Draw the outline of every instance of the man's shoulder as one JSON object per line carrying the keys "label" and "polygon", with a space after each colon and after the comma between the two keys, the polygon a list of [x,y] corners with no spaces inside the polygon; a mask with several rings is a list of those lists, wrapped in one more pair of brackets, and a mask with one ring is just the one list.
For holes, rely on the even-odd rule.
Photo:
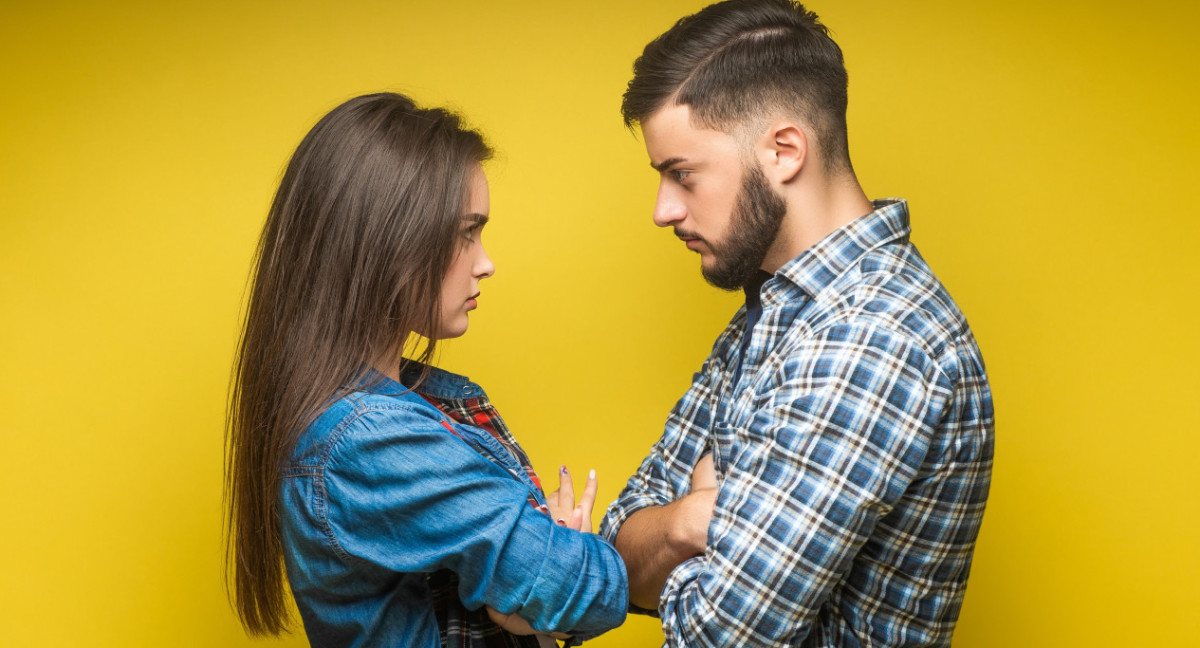
{"label": "man's shoulder", "polygon": [[813,331],[850,327],[886,330],[918,346],[933,358],[941,356],[961,339],[970,336],[969,326],[960,308],[914,246],[906,242],[894,242],[869,251],[816,297],[817,307]]}

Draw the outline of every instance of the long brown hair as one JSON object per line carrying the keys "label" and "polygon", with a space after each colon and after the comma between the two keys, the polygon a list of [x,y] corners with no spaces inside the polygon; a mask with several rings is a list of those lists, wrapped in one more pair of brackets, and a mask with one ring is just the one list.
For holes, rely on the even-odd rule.
{"label": "long brown hair", "polygon": [[[278,635],[288,624],[277,500],[281,469],[304,428],[351,385],[362,384],[373,364],[398,355],[414,332],[437,331],[441,282],[454,256],[472,169],[492,153],[478,132],[464,128],[454,114],[440,108],[421,109],[403,95],[385,93],[356,97],[332,110],[311,129],[291,158],[274,199],[259,242],[251,292],[233,372],[226,421],[226,558],[235,606],[245,628],[251,635]],[[426,362],[434,355],[434,340],[426,339],[415,359]]]}

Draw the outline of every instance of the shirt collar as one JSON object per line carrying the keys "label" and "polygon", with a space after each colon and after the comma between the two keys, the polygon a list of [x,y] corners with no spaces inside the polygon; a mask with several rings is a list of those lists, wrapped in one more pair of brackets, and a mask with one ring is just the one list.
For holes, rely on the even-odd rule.
{"label": "shirt collar", "polygon": [[874,211],[857,219],[835,231],[785,264],[775,274],[786,279],[810,296],[815,296],[869,251],[885,244],[897,241],[907,241],[910,231],[907,202],[902,199],[891,198],[873,201]]}
{"label": "shirt collar", "polygon": [[413,360],[409,360],[402,366],[401,382],[397,382],[372,368],[366,369],[363,377],[355,389],[377,394],[400,395],[409,392],[412,385],[416,384],[423,371],[427,371],[424,381],[415,389],[417,393],[439,399],[481,398],[486,394],[480,386],[472,382],[466,377],[433,366],[429,366]]}
{"label": "shirt collar", "polygon": [[445,399],[477,398],[484,394],[483,390],[465,376],[459,375],[436,367],[430,366],[414,361],[410,361],[405,364],[401,378],[404,385],[410,386],[416,383],[424,369],[429,371],[424,380],[416,390],[419,393],[436,398]]}

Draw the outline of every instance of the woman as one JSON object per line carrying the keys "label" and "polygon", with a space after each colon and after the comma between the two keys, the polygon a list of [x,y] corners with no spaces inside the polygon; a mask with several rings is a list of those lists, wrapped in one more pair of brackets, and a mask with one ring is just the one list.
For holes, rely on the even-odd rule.
{"label": "woman", "polygon": [[479,294],[478,284],[495,270],[479,239],[489,211],[488,187],[481,165],[491,154],[478,132],[463,128],[455,116],[441,109],[422,109],[400,94],[375,94],[352,99],[325,116],[302,141],[287,168],[265,224],[231,395],[226,480],[230,530],[228,551],[240,619],[251,634],[278,634],[286,627],[285,572],[312,646],[537,646],[540,638],[508,632],[598,633],[621,623],[628,603],[624,565],[612,547],[589,532],[594,475],[576,509],[564,467],[552,504],[566,505],[561,512],[548,507],[535,473],[481,389],[465,378],[429,366],[437,340],[463,335]]}

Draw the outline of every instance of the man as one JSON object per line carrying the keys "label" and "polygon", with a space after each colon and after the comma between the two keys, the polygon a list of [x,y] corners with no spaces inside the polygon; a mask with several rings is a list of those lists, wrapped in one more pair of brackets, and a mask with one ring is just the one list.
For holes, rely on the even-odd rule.
{"label": "man", "polygon": [[624,97],[623,118],[641,129],[651,164],[661,175],[654,217],[700,255],[703,276],[718,288],[745,290],[746,299],[669,417],[662,437],[605,516],[600,532],[615,544],[628,565],[633,605],[658,610],[668,646],[948,646],[961,604],[989,487],[993,444],[993,407],[982,359],[966,319],[909,241],[908,212],[904,200],[869,201],[851,170],[846,135],[847,77],[840,50],[813,13],[785,0],[736,0],[713,5],[684,19],[645,48]]}

